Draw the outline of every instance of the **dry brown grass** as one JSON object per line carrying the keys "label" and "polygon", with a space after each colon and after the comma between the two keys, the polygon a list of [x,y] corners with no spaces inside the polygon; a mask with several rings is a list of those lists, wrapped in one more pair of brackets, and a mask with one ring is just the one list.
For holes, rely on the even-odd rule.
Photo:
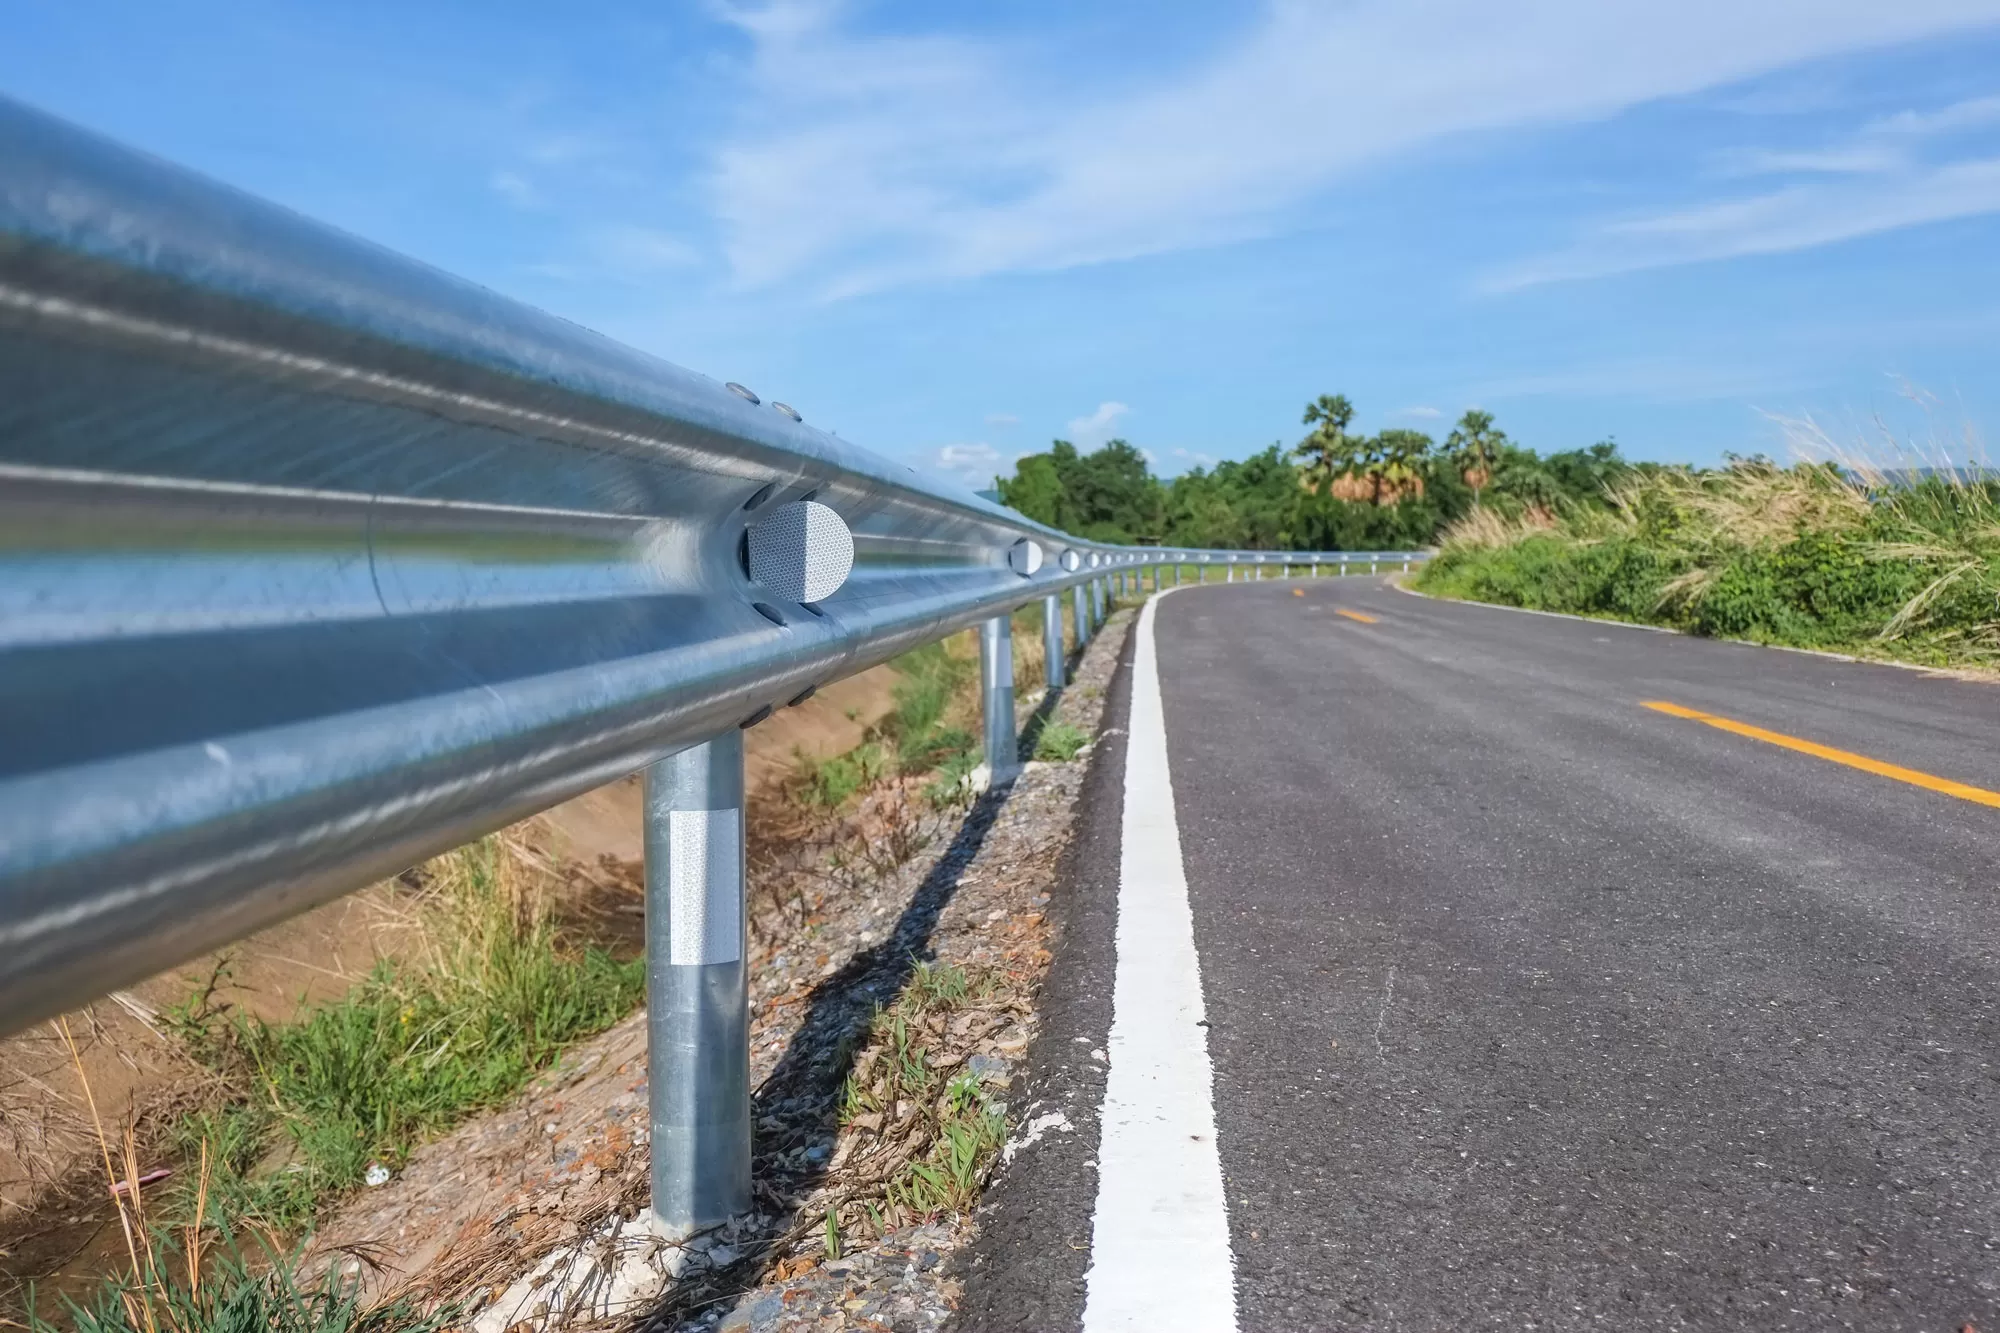
{"label": "dry brown grass", "polygon": [[1556,530],[1555,520],[1545,510],[1531,509],[1516,517],[1510,517],[1491,507],[1481,507],[1471,511],[1447,527],[1441,535],[1440,544],[1468,549],[1496,549],[1510,546],[1529,536],[1553,534]]}

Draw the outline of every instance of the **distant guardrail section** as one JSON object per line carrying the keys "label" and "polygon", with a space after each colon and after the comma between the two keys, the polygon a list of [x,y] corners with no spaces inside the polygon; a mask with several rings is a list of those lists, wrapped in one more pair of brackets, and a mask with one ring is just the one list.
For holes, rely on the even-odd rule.
{"label": "distant guardrail section", "polygon": [[1137,567],[1418,561],[1423,553],[1263,553],[1115,547],[1076,540],[837,439],[782,403],[700,376],[17,105],[0,100],[0,1030],[14,1030],[767,715],[834,680],[1034,600]]}

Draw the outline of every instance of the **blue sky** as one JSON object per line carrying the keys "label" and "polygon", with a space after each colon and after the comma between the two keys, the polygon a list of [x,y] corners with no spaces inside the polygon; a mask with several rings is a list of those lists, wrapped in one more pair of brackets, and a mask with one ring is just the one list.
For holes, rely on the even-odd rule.
{"label": "blue sky", "polygon": [[1467,405],[1487,407],[1516,438],[1546,451],[1615,436],[1633,456],[1712,463],[1724,450],[1786,452],[1789,418],[1812,417],[1844,448],[1871,448],[1879,425],[1917,439],[1983,432],[2000,410],[2000,0],[1345,0],[1341,3],[849,3],[245,2],[6,0],[0,90],[716,377],[739,380],[872,449],[980,481],[1060,434],[1088,445],[1118,433],[1148,449],[1163,473],[1298,438],[1301,405],[1318,392],[1347,392],[1367,429],[1403,424],[1441,434]]}

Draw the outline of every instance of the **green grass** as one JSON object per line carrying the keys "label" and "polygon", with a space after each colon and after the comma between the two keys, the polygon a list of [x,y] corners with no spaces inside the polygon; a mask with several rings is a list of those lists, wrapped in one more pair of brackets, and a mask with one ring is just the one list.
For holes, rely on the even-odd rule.
{"label": "green grass", "polygon": [[1710,473],[1665,469],[1636,476],[1612,493],[1605,507],[1581,507],[1562,515],[1510,520],[1491,513],[1474,516],[1450,530],[1436,558],[1418,570],[1413,586],[1439,595],[1668,626],[1693,633],[1791,646],[1876,654],[1935,665],[2000,664],[2000,484],[1940,476],[1906,487],[1889,487],[1814,463],[1781,469],[1763,462],[1740,462]]}
{"label": "green grass", "polygon": [[1038,760],[1065,763],[1074,760],[1079,752],[1090,742],[1090,734],[1082,728],[1063,720],[1051,718],[1043,726],[1037,738],[1034,757]]}
{"label": "green grass", "polygon": [[821,809],[832,810],[843,806],[850,798],[872,786],[885,775],[889,759],[881,743],[869,741],[844,754],[821,759],[800,752],[796,756],[799,790],[807,803]]}
{"label": "green grass", "polygon": [[900,678],[893,690],[894,709],[877,730],[892,745],[897,770],[907,775],[934,774],[923,790],[929,802],[941,808],[966,801],[970,793],[969,777],[980,761],[980,747],[974,733],[952,720],[955,714],[962,714],[976,684],[977,661],[953,654],[944,641],[921,647],[894,660]]}
{"label": "green grass", "polygon": [[[890,1215],[912,1220],[968,1209],[975,1203],[987,1169],[1005,1138],[1005,1114],[987,1095],[978,1078],[964,1072],[947,1080],[933,1062],[922,1033],[984,992],[962,967],[919,962],[894,1004],[876,1013],[867,1055],[849,1075],[842,1094],[841,1119],[843,1127],[864,1114],[884,1120],[883,1131],[914,1132],[923,1149],[899,1165],[882,1185],[881,1202]],[[837,1223],[829,1217],[829,1249],[838,1244]],[[903,1117],[897,1126],[885,1123]]]}
{"label": "green grass", "polygon": [[157,1233],[142,1262],[147,1270],[143,1278],[114,1278],[101,1285],[88,1302],[62,1301],[51,1316],[31,1307],[25,1327],[33,1333],[440,1333],[456,1323],[455,1309],[426,1312],[402,1301],[376,1307],[363,1303],[358,1278],[347,1278],[331,1267],[315,1281],[301,1277],[296,1253],[246,1256],[228,1245],[198,1252],[193,1264],[183,1241],[168,1233]]}
{"label": "green grass", "polygon": [[329,1202],[359,1183],[371,1162],[398,1169],[416,1146],[476,1112],[502,1103],[556,1059],[563,1047],[608,1027],[636,1008],[643,995],[643,960],[621,961],[563,938],[545,893],[530,881],[535,874],[495,836],[430,863],[431,901],[422,909],[430,951],[418,960],[380,965],[344,996],[278,1023],[242,1015],[182,1010],[177,1022],[191,1049],[235,1094],[181,1120],[173,1137],[191,1162],[205,1145],[215,1167],[207,1207],[222,1226],[254,1225],[283,1235],[303,1231]]}
{"label": "green grass", "polygon": [[938,1134],[922,1157],[907,1163],[901,1172],[885,1184],[885,1200],[905,1213],[923,1217],[968,1210],[976,1203],[987,1166],[1004,1141],[1006,1132],[1005,1115],[991,1105],[975,1077],[963,1074],[948,1084],[939,1113]]}

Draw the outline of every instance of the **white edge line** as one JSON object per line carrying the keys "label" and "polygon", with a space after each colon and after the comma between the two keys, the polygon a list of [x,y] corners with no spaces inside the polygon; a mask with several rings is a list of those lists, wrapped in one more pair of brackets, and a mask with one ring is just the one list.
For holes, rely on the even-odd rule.
{"label": "white edge line", "polygon": [[1145,600],[1137,623],[1131,682],[1122,820],[1113,1015],[1107,1043],[1108,1071],[1100,1117],[1099,1182],[1092,1221],[1092,1247],[1082,1324],[1084,1333],[1150,1333],[1175,1328],[1227,1333],[1236,1328],[1235,1277],[1216,1131],[1204,1002],[1170,774],[1154,632],[1155,608],[1169,588]]}

